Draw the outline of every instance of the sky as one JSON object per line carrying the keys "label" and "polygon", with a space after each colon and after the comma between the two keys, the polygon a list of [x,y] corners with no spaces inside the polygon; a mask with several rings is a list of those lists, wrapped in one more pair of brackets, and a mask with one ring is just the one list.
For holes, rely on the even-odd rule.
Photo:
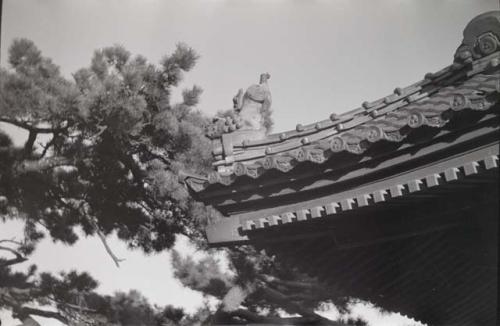
{"label": "sky", "polygon": [[[232,98],[238,90],[258,82],[260,72],[270,72],[269,83],[273,99],[272,108],[276,131],[293,130],[298,122],[304,124],[328,118],[331,113],[340,113],[356,108],[365,100],[371,101],[388,95],[397,87],[403,87],[422,79],[425,73],[436,71],[451,63],[455,50],[461,42],[463,27],[476,15],[486,11],[499,9],[498,0],[287,0],[50,0],[4,0],[1,26],[0,65],[7,69],[7,49],[16,36],[32,39],[45,56],[51,57],[68,79],[78,69],[89,65],[93,50],[118,43],[135,54],[143,54],[150,62],[158,63],[163,55],[173,52],[176,42],[185,42],[202,56],[193,71],[189,72],[181,86],[200,85],[204,90],[198,109],[210,114],[232,107]],[[87,238],[70,248],[47,241],[42,242],[30,261],[39,265],[41,270],[53,271],[75,269],[90,271],[101,283],[99,290],[104,293],[137,288],[154,303],[178,305],[192,311],[203,301],[200,295],[183,287],[172,277],[168,253],[150,256],[127,250],[123,244],[115,240],[109,241],[119,257],[127,258],[119,270],[115,267],[96,238]],[[367,315],[372,325],[405,326],[411,324],[398,316],[382,316],[365,305],[360,311]],[[0,224],[0,238],[16,236],[20,232],[18,223]],[[180,251],[192,253],[193,249],[186,241],[179,241]],[[24,135],[14,132],[16,142],[24,143]],[[45,320],[44,325],[56,325]]]}

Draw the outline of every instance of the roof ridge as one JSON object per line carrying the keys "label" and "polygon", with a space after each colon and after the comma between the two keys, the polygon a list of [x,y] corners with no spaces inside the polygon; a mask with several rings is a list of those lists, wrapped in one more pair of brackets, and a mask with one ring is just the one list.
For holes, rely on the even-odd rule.
{"label": "roof ridge", "polygon": [[403,88],[397,87],[392,94],[370,102],[364,101],[360,107],[340,114],[332,114],[330,118],[306,125],[297,124],[296,129],[261,137],[261,130],[244,130],[223,134],[219,138],[213,139],[216,172],[209,174],[206,181],[197,178],[197,190],[215,182],[228,186],[238,177],[245,175],[251,178],[258,178],[267,170],[274,169],[284,172],[288,172],[301,162],[308,161],[316,163],[324,163],[333,154],[345,151],[355,154],[361,154],[374,143],[383,140],[391,142],[400,142],[414,129],[424,126],[442,128],[456,112],[464,110],[485,111],[492,107],[496,100],[492,102],[491,94],[500,92],[500,10],[480,15],[472,20],[464,30],[464,39],[455,54],[453,63],[434,73],[425,74],[424,79]]}

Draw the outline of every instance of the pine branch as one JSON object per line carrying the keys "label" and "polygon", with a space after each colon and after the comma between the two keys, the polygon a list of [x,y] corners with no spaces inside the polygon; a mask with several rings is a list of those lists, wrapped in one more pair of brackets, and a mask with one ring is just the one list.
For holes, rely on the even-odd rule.
{"label": "pine branch", "polygon": [[50,157],[48,158],[44,158],[37,160],[25,160],[17,166],[17,170],[19,173],[36,172],[40,172],[55,168],[61,166],[74,166],[74,161],[67,158],[61,157]]}
{"label": "pine branch", "polygon": [[67,130],[68,126],[62,127],[55,127],[57,128],[49,127],[47,128],[37,127],[23,121],[18,120],[5,117],[0,117],[0,122],[2,122],[13,125],[15,126],[37,134],[40,133],[56,133],[61,132],[65,130]]}
{"label": "pine branch", "polygon": [[160,149],[156,147],[151,147],[144,146],[144,147],[146,151],[152,158],[161,160],[165,165],[169,166],[173,163],[171,163],[171,159],[166,155],[162,152],[166,151],[164,149]]}
{"label": "pine branch", "polygon": [[36,139],[38,133],[35,131],[31,130],[30,129],[28,138],[24,146],[24,157],[27,158],[30,156],[33,150],[34,143]]}
{"label": "pine branch", "polygon": [[55,195],[54,194],[54,198],[64,206],[81,214],[86,217],[87,221],[91,224],[104,246],[107,253],[112,259],[118,268],[120,267],[119,263],[125,260],[117,257],[113,252],[107,241],[106,236],[102,232],[99,227],[96,221],[93,217],[89,216],[89,212],[85,209],[88,204],[85,200],[77,199],[64,199],[59,196]]}
{"label": "pine branch", "polygon": [[23,306],[19,307],[14,307],[14,313],[20,316],[23,321],[26,318],[31,315],[39,316],[41,317],[55,319],[59,321],[64,324],[68,324],[69,320],[58,312],[49,311],[36,308],[26,307],[21,307]]}
{"label": "pine branch", "polygon": [[37,321],[30,317],[28,317],[22,320],[22,324],[19,326],[42,326]]}
{"label": "pine branch", "polygon": [[2,246],[0,246],[0,250],[3,250],[9,252],[17,257],[15,258],[4,261],[0,261],[0,267],[4,267],[9,266],[16,264],[21,263],[27,260],[27,258],[25,257],[19,252],[18,251],[8,247]]}
{"label": "pine branch", "polygon": [[43,150],[39,158],[40,159],[44,158],[50,148],[54,145],[57,138],[57,134],[54,134],[54,135],[50,141],[45,145],[42,145],[43,149]]}
{"label": "pine branch", "polygon": [[281,304],[285,307],[292,311],[301,315],[301,316],[316,319],[319,325],[343,326],[343,324],[335,321],[331,320],[319,315],[310,309],[306,309],[302,307],[298,304],[290,300],[289,297],[277,290],[270,288],[266,286],[262,286],[261,289],[264,293],[270,300]]}
{"label": "pine branch", "polygon": [[36,288],[18,288],[14,287],[2,288],[0,286],[0,306],[2,305],[10,307],[17,316],[18,319],[24,320],[31,315],[35,315],[43,317],[56,319],[64,323],[69,323],[68,319],[61,314],[71,315],[75,312],[80,313],[88,313],[93,314],[97,313],[97,310],[91,309],[77,305],[59,301],[49,295],[48,299],[56,304],[59,308],[59,312],[48,311],[41,309],[23,306],[24,302],[32,301],[36,297],[40,296],[40,290]]}

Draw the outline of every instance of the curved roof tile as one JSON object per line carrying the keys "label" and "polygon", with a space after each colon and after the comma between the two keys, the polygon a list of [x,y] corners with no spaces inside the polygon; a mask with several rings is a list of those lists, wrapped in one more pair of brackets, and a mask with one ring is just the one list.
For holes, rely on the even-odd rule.
{"label": "curved roof tile", "polygon": [[[393,93],[375,101],[362,103],[360,107],[340,115],[332,114],[329,119],[306,125],[297,125],[297,129],[269,135],[262,139],[252,140],[242,140],[236,138],[227,144],[220,140],[221,146],[231,146],[230,150],[225,149],[215,157],[220,159],[213,164],[218,169],[205,177],[196,177],[190,176],[186,180],[193,190],[200,191],[211,184],[229,185],[240,177],[260,178],[266,171],[275,169],[285,173],[305,161],[321,164],[337,153],[344,152],[361,155],[373,144],[382,141],[403,142],[409,133],[424,126],[443,128],[457,112],[466,110],[485,111],[490,109],[500,96],[500,12],[493,12],[486,16],[480,15],[471,21],[464,32],[464,41],[455,54],[455,62],[435,73],[427,73],[424,79],[404,88],[396,87]],[[470,29],[483,32],[477,25],[482,23],[482,18],[494,16],[497,26],[491,24],[491,19],[487,20],[490,31],[475,36],[478,42],[470,43]]]}

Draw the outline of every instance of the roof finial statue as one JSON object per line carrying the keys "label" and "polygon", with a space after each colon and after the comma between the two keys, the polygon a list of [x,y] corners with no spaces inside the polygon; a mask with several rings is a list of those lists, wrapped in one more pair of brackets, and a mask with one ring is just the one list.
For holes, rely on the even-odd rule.
{"label": "roof finial statue", "polygon": [[469,63],[475,60],[493,53],[500,47],[500,11],[491,11],[479,15],[472,19],[465,28],[463,32],[463,39],[462,43],[458,48],[455,54],[455,62]]}
{"label": "roof finial statue", "polygon": [[255,130],[263,128],[267,129],[265,122],[266,116],[270,110],[270,107],[272,102],[271,95],[267,81],[270,77],[270,73],[264,73],[260,75],[259,84],[255,84],[249,87],[245,93],[240,89],[237,95],[233,98],[234,108],[237,113],[238,111],[242,124],[241,129],[255,129]]}
{"label": "roof finial statue", "polygon": [[226,116],[214,119],[214,124],[210,129],[208,133],[209,137],[214,138],[218,137],[222,134],[236,131],[237,130],[255,130],[261,131],[264,136],[270,130],[272,123],[270,117],[272,100],[270,90],[267,82],[270,77],[270,73],[262,73],[258,84],[251,85],[244,93],[242,88],[238,92],[233,98],[233,107],[234,111],[230,112]]}

